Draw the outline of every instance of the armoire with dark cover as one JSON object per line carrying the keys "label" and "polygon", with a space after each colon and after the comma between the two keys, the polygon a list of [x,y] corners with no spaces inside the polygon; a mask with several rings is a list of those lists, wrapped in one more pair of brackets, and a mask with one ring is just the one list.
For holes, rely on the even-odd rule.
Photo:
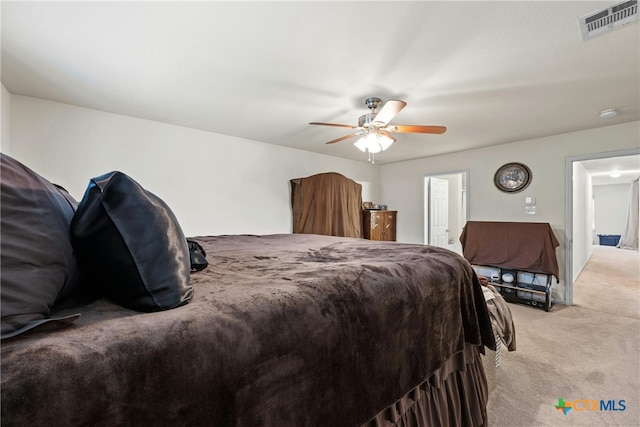
{"label": "armoire with dark cover", "polygon": [[304,178],[291,179],[291,200],[293,219],[293,233],[329,235],[334,236],[362,238],[362,221],[361,217],[362,201],[362,186],[356,182],[338,173],[328,172],[314,175]]}

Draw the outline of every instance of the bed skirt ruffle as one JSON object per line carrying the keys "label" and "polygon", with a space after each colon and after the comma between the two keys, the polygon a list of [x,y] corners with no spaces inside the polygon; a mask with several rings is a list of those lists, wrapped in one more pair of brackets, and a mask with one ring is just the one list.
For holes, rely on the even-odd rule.
{"label": "bed skirt ruffle", "polygon": [[450,357],[443,366],[433,373],[431,377],[414,388],[398,400],[379,413],[361,427],[410,427],[469,426],[485,426],[487,418],[486,407],[488,396],[488,390],[487,381],[480,355],[480,347],[467,343],[463,350]]}

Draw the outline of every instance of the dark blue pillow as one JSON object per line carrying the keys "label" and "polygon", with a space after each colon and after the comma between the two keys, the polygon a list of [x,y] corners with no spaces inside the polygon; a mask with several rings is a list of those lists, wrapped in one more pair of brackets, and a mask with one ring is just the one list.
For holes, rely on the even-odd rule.
{"label": "dark blue pillow", "polygon": [[185,304],[192,298],[193,290],[189,283],[190,259],[187,241],[173,212],[161,199],[145,189],[127,175],[116,171],[92,179],[79,205],[71,223],[71,241],[81,269],[86,276],[87,284],[120,305],[135,310],[148,312],[170,309]]}

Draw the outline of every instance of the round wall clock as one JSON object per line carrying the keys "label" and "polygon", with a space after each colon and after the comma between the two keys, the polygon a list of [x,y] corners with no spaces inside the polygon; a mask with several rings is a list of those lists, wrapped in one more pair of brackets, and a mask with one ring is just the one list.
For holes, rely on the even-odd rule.
{"label": "round wall clock", "polygon": [[511,193],[520,191],[526,188],[529,184],[531,180],[531,171],[527,166],[521,163],[514,162],[508,163],[500,167],[496,172],[494,176],[494,182],[496,187],[502,191]]}

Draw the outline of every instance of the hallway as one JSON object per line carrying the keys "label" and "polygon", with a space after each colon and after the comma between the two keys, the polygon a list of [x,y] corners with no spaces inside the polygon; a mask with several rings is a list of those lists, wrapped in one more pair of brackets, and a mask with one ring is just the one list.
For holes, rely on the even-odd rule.
{"label": "hallway", "polygon": [[574,284],[574,306],[601,312],[626,316],[640,319],[640,252],[632,250],[622,249],[611,246],[598,246],[593,246],[593,252],[587,263]]}
{"label": "hallway", "polygon": [[[574,285],[574,306],[554,305],[549,312],[518,304],[509,304],[516,330],[517,350],[513,352],[502,352],[501,365],[496,371],[496,385],[490,396],[488,405],[489,425],[510,427],[521,426],[637,426],[640,413],[640,255],[635,251],[598,245]],[[626,408],[622,411],[571,411],[566,415],[554,407],[560,397],[569,402],[582,399],[599,400],[625,400]]]}

